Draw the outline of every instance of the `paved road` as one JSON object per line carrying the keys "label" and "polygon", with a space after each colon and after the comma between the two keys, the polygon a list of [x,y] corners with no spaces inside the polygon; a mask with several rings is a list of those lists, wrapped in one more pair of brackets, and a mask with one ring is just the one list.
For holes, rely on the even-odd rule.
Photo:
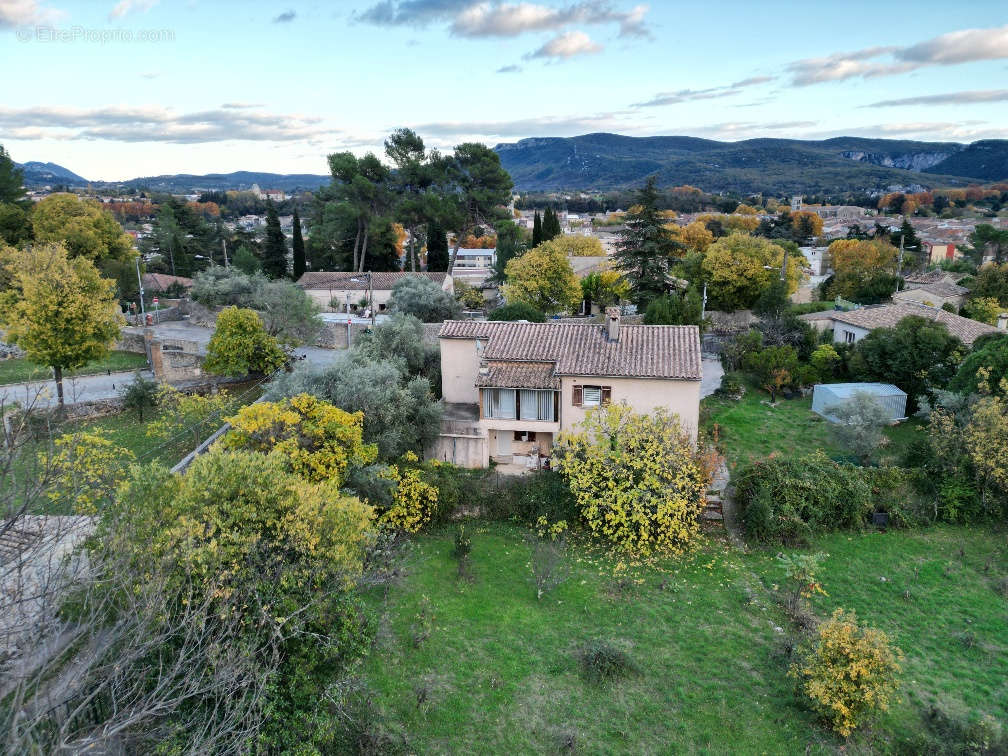
{"label": "paved road", "polygon": [[[64,379],[64,400],[68,404],[107,399],[117,396],[122,386],[132,381],[135,371],[114,372],[110,375],[98,375]],[[50,380],[0,386],[0,404],[18,403],[22,406],[48,407],[57,405],[57,390],[55,381]],[[153,378],[152,372],[146,370],[141,373],[149,379]]]}

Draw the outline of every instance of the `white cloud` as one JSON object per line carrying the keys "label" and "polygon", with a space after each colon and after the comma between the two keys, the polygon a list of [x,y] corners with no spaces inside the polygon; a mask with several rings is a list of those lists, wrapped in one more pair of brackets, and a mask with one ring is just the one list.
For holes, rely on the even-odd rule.
{"label": "white cloud", "polygon": [[716,99],[735,95],[740,93],[743,89],[773,81],[775,77],[769,76],[755,76],[739,81],[727,86],[713,87],[699,90],[687,89],[668,92],[660,92],[648,101],[633,104],[633,107],[648,107],[663,106],[698,100]]}
{"label": "white cloud", "polygon": [[894,46],[875,47],[817,58],[803,59],[790,64],[787,69],[792,75],[792,85],[801,86],[860,77],[868,78],[898,74],[933,65],[952,65],[978,61],[1008,58],[1008,25],[1000,27],[984,29],[971,29],[952,32],[906,47]]}
{"label": "white cloud", "polygon": [[41,6],[37,0],[0,0],[0,28],[5,28],[36,24],[50,23],[65,15],[61,11]]}
{"label": "white cloud", "polygon": [[603,48],[600,44],[596,43],[585,33],[578,31],[572,31],[559,34],[551,39],[535,51],[526,55],[527,59],[543,58],[558,60],[564,60],[581,55],[599,53]]}
{"label": "white cloud", "polygon": [[121,0],[112,10],[109,14],[110,19],[114,19],[123,17],[134,11],[147,11],[158,3],[159,0]]}
{"label": "white cloud", "polygon": [[918,105],[965,104],[1008,101],[1008,90],[973,90],[912,97],[879,101],[860,107],[871,108]]}

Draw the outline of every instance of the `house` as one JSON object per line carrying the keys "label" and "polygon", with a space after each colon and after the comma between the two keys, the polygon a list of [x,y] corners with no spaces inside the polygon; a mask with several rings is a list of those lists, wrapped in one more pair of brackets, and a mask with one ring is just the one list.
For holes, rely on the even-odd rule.
{"label": "house", "polygon": [[483,270],[491,268],[496,263],[496,252],[495,248],[483,249],[485,248],[463,248],[459,247],[455,265],[456,269],[472,269]]}
{"label": "house", "polygon": [[187,277],[175,276],[157,273],[144,273],[141,277],[142,286],[146,294],[155,294],[164,293],[170,291],[175,292],[187,291],[193,287],[193,279]]}
{"label": "house", "polygon": [[909,302],[939,307],[948,304],[954,307],[957,311],[964,303],[969,290],[965,287],[943,281],[939,281],[934,283],[918,284],[896,292],[892,296],[892,302]]}
{"label": "house", "polygon": [[626,402],[637,412],[646,413],[661,407],[678,416],[695,441],[698,428],[701,372],[699,329],[694,326],[622,325],[619,308],[607,309],[607,324],[446,321],[440,331],[442,393],[450,414],[458,417],[466,408],[479,435],[486,438],[479,459],[471,460],[474,466],[487,466],[491,458],[500,462],[526,461],[533,468],[541,457],[548,456],[558,433],[577,427],[589,409],[611,402]]}
{"label": "house", "polygon": [[911,289],[932,284],[956,284],[961,277],[961,274],[957,274],[947,271],[939,269],[935,269],[927,272],[908,275],[904,277],[905,288]]}
{"label": "house", "polygon": [[378,272],[370,273],[370,294],[368,273],[312,271],[304,273],[296,283],[325,311],[352,312],[366,309],[362,302],[370,299],[374,304],[376,313],[386,311],[395,284],[407,277],[425,277],[440,285],[443,290],[454,293],[453,278],[444,273]]}
{"label": "house", "polygon": [[960,316],[939,308],[908,302],[895,302],[890,304],[874,305],[847,311],[834,310],[799,316],[803,319],[824,330],[833,329],[835,343],[854,343],[861,340],[873,330],[880,328],[893,328],[903,319],[910,316],[919,316],[944,324],[950,333],[969,346],[983,334],[999,332],[996,327]]}
{"label": "house", "polygon": [[949,243],[923,241],[924,250],[928,255],[929,263],[936,264],[945,260],[954,260],[962,257],[955,244]]}
{"label": "house", "polygon": [[283,190],[271,189],[262,190],[255,182],[252,186],[250,191],[260,200],[271,200],[275,202],[280,202],[286,199],[287,195]]}

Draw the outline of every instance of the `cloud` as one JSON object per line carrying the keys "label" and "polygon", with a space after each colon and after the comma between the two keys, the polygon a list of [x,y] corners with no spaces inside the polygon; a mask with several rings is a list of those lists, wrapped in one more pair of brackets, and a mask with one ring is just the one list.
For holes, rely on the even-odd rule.
{"label": "cloud", "polygon": [[65,15],[61,11],[41,6],[36,0],[0,0],[0,28],[7,28],[35,24],[50,23]]}
{"label": "cloud", "polygon": [[155,106],[96,108],[92,109],[41,106],[20,109],[0,107],[0,130],[11,137],[23,139],[104,140],[118,142],[151,142],[194,144],[233,140],[252,141],[316,141],[337,133],[315,117],[223,108],[199,112],[181,113]]}
{"label": "cloud", "polygon": [[273,18],[272,23],[288,23],[294,20],[296,16],[296,12],[293,10],[288,10]]}
{"label": "cloud", "polygon": [[151,80],[158,78],[162,75],[160,71],[149,71],[147,72],[143,72],[139,74],[142,78],[146,79]]}
{"label": "cloud", "polygon": [[525,59],[536,59],[543,58],[557,60],[565,60],[576,56],[600,52],[604,48],[595,42],[585,33],[578,31],[573,31],[557,35],[533,52],[526,55]]}
{"label": "cloud", "polygon": [[898,74],[933,65],[952,65],[978,61],[1008,58],[1008,25],[985,29],[971,29],[952,32],[906,47],[894,46],[874,47],[846,53],[838,53],[824,57],[799,60],[788,65],[787,70],[791,73],[793,86],[804,86],[859,77],[868,78]]}
{"label": "cloud", "polygon": [[115,6],[109,14],[109,19],[114,19],[123,17],[134,11],[147,11],[158,3],[159,0],[121,0]]}
{"label": "cloud", "polygon": [[913,97],[879,101],[860,107],[871,108],[918,105],[964,104],[1008,101],[1008,90],[974,90]]}
{"label": "cloud", "polygon": [[658,93],[651,100],[632,104],[636,108],[663,106],[698,100],[716,99],[735,95],[745,88],[773,81],[775,77],[769,76],[758,76],[744,79],[727,86],[713,87],[699,90],[687,89]]}
{"label": "cloud", "polygon": [[448,22],[450,32],[457,36],[474,38],[487,37],[514,37],[527,33],[545,31],[557,31],[576,24],[618,24],[620,37],[651,37],[644,20],[650,7],[645,4],[639,4],[626,11],[614,10],[611,5],[603,0],[584,0],[563,6],[555,6],[529,2],[511,3],[465,0],[383,0],[355,16],[358,21],[384,26],[424,26],[434,22]]}
{"label": "cloud", "polygon": [[517,73],[523,70],[521,66],[517,65],[507,65],[501,67],[496,70],[496,73]]}
{"label": "cloud", "polygon": [[231,109],[235,110],[259,108],[263,107],[263,104],[259,103],[229,102],[221,104],[223,105],[219,106],[223,109]]}

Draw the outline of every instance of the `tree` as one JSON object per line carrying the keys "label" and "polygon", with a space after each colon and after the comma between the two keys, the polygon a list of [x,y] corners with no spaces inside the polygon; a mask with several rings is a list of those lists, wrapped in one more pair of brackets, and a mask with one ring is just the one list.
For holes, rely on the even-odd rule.
{"label": "tree", "polygon": [[464,280],[460,279],[454,282],[456,300],[467,310],[480,310],[485,306],[486,301],[482,291],[478,286],[473,286]]}
{"label": "tree", "polygon": [[606,253],[600,241],[594,237],[575,234],[561,234],[537,246],[556,250],[569,257],[605,257]]}
{"label": "tree", "polygon": [[306,270],[306,262],[304,242],[302,234],[300,218],[296,208],[293,213],[292,268],[292,277],[295,281],[299,280]]}
{"label": "tree", "polygon": [[447,226],[455,232],[455,244],[450,257],[447,270],[450,275],[454,269],[461,240],[478,226],[492,226],[494,222],[502,217],[502,208],[507,205],[513,185],[510,175],[502,168],[498,154],[485,145],[477,143],[466,143],[456,146],[453,155],[443,161],[444,175],[446,179],[444,212]]}
{"label": "tree", "polygon": [[994,265],[999,265],[1008,262],[1008,229],[997,228],[989,224],[978,224],[968,237],[970,244],[968,253],[975,263],[980,265],[987,256],[992,257]]}
{"label": "tree", "polygon": [[682,553],[693,545],[699,534],[699,518],[714,466],[696,453],[694,442],[677,417],[661,409],[650,415],[634,413],[627,404],[610,404],[589,410],[577,430],[560,433],[555,454],[558,469],[565,478],[590,529],[620,549],[635,555],[645,556],[657,553]]}
{"label": "tree", "polygon": [[131,237],[125,233],[114,217],[95,200],[83,199],[71,194],[52,194],[36,204],[32,209],[31,220],[34,230],[34,239],[40,243],[62,243],[71,257],[84,257],[96,265],[107,259],[131,261],[135,255]]}
{"label": "tree", "polygon": [[[737,232],[719,239],[707,249],[702,262],[703,275],[708,284],[709,308],[727,311],[751,308],[763,293],[775,280],[779,279],[785,251],[783,247],[761,237],[753,237]],[[786,274],[788,295],[796,290],[802,275],[801,270],[802,260],[790,254]]]}
{"label": "tree", "polygon": [[836,609],[830,619],[818,626],[813,638],[801,649],[799,659],[789,669],[789,677],[795,679],[799,691],[807,697],[813,709],[827,721],[836,732],[846,737],[878,713],[888,711],[890,702],[897,688],[902,654],[898,648],[893,647],[885,633],[858,624],[855,612]]}
{"label": "tree", "polygon": [[240,408],[237,414],[226,419],[232,429],[223,440],[223,448],[246,449],[279,457],[289,472],[315,483],[330,481],[337,487],[341,486],[350,470],[371,464],[377,456],[377,446],[363,443],[363,414],[347,412],[310,394],[301,394],[276,402],[259,402]]}
{"label": "tree", "polygon": [[586,314],[591,314],[593,304],[601,308],[618,304],[629,295],[629,287],[626,281],[617,271],[607,270],[599,272],[592,272],[580,280],[581,292]]}
{"label": "tree", "polygon": [[982,342],[978,341],[974,343],[974,349],[963,361],[949,384],[949,390],[962,394],[980,393],[981,382],[986,382],[989,391],[996,394],[1000,393],[1002,380],[1008,377],[1008,335],[996,334]]}
{"label": "tree", "polygon": [[777,277],[761,293],[754,304],[752,309],[754,314],[776,316],[790,308],[790,298],[788,294],[788,282]]}
{"label": "tree", "polygon": [[324,325],[319,316],[320,308],[313,298],[303,289],[291,281],[282,279],[266,282],[254,289],[248,305],[258,311],[267,334],[277,339],[281,346],[292,347],[312,342],[318,335]]}
{"label": "tree", "polygon": [[393,313],[389,318],[359,335],[355,341],[350,356],[353,361],[360,364],[387,362],[395,364],[404,378],[425,377],[434,385],[440,386],[440,350],[438,346],[425,340],[423,323],[413,315]]}
{"label": "tree", "polygon": [[650,177],[636,196],[636,203],[626,215],[624,226],[618,233],[617,251],[614,256],[616,267],[623,272],[630,285],[632,294],[639,307],[643,307],[652,299],[665,293],[667,289],[666,277],[672,260],[682,249],[682,245],[675,241],[665,224],[665,218],[658,209],[658,194],[655,177]]}
{"label": "tree", "polygon": [[503,283],[506,279],[506,265],[512,259],[523,254],[528,248],[526,241],[527,233],[511,220],[504,220],[496,224],[497,235],[496,240],[496,259],[494,263],[494,272],[492,278],[496,283]]}
{"label": "tree", "polygon": [[856,344],[849,360],[849,369],[854,380],[874,381],[894,384],[907,393],[907,412],[915,411],[921,398],[936,388],[945,387],[956,372],[965,350],[960,340],[949,333],[945,325],[920,316],[907,316],[893,328],[878,328]]}
{"label": "tree", "polygon": [[966,301],[962,309],[962,315],[978,321],[992,325],[996,324],[999,316],[1005,309],[996,298],[990,297],[975,297]]}
{"label": "tree", "polygon": [[672,239],[682,245],[687,251],[703,253],[714,241],[714,236],[702,222],[694,221],[685,226],[667,224]]}
{"label": "tree", "polygon": [[1005,398],[1008,393],[1008,380],[1002,379],[998,388],[999,395],[984,395],[973,408],[963,434],[969,462],[974,470],[981,496],[981,503],[988,516],[992,511],[991,494],[1001,499],[1002,511],[1008,511],[1008,438],[1008,402]]}
{"label": "tree", "polygon": [[555,239],[563,235],[558,216],[556,212],[551,208],[547,206],[542,222],[542,241],[547,242]]}
{"label": "tree", "polygon": [[439,322],[459,317],[461,313],[461,306],[454,297],[437,283],[426,276],[405,276],[394,285],[388,308],[393,312],[414,316],[423,322]]}
{"label": "tree", "polygon": [[390,172],[372,152],[358,159],[350,151],[328,155],[328,160],[332,177],[332,187],[336,203],[353,219],[356,226],[353,249],[351,270],[361,272],[365,270],[369,240],[372,226],[384,218],[393,203],[389,185]]}
{"label": "tree", "polygon": [[793,384],[799,367],[797,351],[790,344],[780,346],[769,346],[750,353],[744,358],[743,367],[755,375],[761,387],[770,394],[770,400],[772,404],[776,403],[776,397],[779,392],[786,387]]}
{"label": "tree", "polygon": [[11,203],[0,203],[0,241],[12,245],[19,245],[33,239],[33,230],[28,213],[21,206]]}
{"label": "tree", "polygon": [[108,355],[118,336],[124,321],[116,299],[114,282],[102,278],[93,264],[84,257],[71,258],[63,244],[36,244],[30,249],[12,252],[12,286],[0,295],[0,322],[7,331],[7,338],[25,351],[28,359],[37,364],[52,367],[61,411],[64,404],[63,371],[82,367],[89,362],[102,359]]}
{"label": "tree", "polygon": [[261,265],[257,256],[245,244],[238,248],[231,261],[232,267],[247,274],[251,275],[261,271]]}
{"label": "tree", "polygon": [[146,436],[167,443],[176,443],[183,434],[192,433],[192,448],[197,447],[203,438],[215,431],[220,427],[226,414],[236,410],[236,399],[225,390],[210,394],[188,393],[179,390],[168,384],[162,384],[157,391],[155,402],[158,409],[158,416],[146,425]]}
{"label": "tree", "polygon": [[506,270],[507,282],[503,287],[503,293],[508,302],[522,302],[548,314],[572,310],[581,300],[581,288],[568,260],[560,251],[548,244],[543,244],[508,263]]}
{"label": "tree", "polygon": [[534,247],[538,246],[543,241],[542,226],[542,219],[537,209],[534,213],[532,233],[531,246]]}
{"label": "tree", "polygon": [[15,164],[4,147],[0,144],[0,203],[17,205],[23,208],[28,204],[23,184],[23,172]]}
{"label": "tree", "polygon": [[922,254],[923,247],[921,241],[917,236],[913,227],[905,217],[899,230],[890,236],[890,243],[898,249],[902,245],[904,252],[904,266],[906,255],[911,256],[914,261],[918,266],[923,263]]}
{"label": "tree", "polygon": [[868,463],[872,455],[886,440],[881,428],[889,424],[890,418],[886,410],[873,395],[865,391],[856,391],[850,399],[836,406],[826,408],[827,412],[838,421],[830,426],[839,443],[849,450],[864,464]]}
{"label": "tree", "polygon": [[386,154],[396,167],[391,179],[392,190],[395,196],[394,212],[407,231],[409,239],[408,257],[410,270],[415,272],[417,260],[416,247],[418,229],[438,212],[438,200],[431,191],[440,177],[439,172],[442,166],[436,151],[429,159],[422,139],[410,129],[402,128],[395,131],[385,142]]}
{"label": "tree", "polygon": [[523,302],[516,302],[507,304],[488,313],[487,319],[491,321],[526,321],[540,323],[545,321],[545,315],[534,307]]}
{"label": "tree", "polygon": [[138,370],[132,382],[125,385],[120,391],[122,407],[125,411],[136,411],[139,422],[143,422],[143,413],[145,409],[155,407],[157,399],[158,384],[154,381],[145,378]]}
{"label": "tree", "polygon": [[644,320],[645,324],[652,325],[702,325],[702,297],[695,287],[690,287],[686,291],[680,292],[674,291],[652,300],[647,309]]}
{"label": "tree", "polygon": [[448,245],[446,232],[435,220],[427,223],[427,271],[436,272],[447,271],[448,261]]}
{"label": "tree", "polygon": [[231,306],[224,309],[218,316],[215,330],[208,344],[203,367],[207,372],[230,376],[243,376],[251,374],[271,374],[284,365],[286,358],[276,339],[267,333],[259,316],[254,310]]}
{"label": "tree", "polygon": [[1008,308],[1008,262],[1000,265],[993,263],[982,266],[978,271],[973,283],[973,289],[970,297],[982,297],[996,299],[1003,307]]}
{"label": "tree", "polygon": [[276,208],[271,199],[267,205],[265,239],[263,251],[262,270],[268,276],[275,279],[286,277],[288,273],[287,250],[286,239],[281,229],[280,223]]}

